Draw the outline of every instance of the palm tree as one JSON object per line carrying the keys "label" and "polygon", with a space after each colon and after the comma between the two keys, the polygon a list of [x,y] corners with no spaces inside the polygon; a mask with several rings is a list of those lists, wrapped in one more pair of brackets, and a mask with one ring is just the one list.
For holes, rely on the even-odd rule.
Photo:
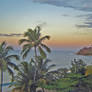
{"label": "palm tree", "polygon": [[46,49],[47,52],[51,52],[50,49],[51,48],[49,48],[44,44],[43,43],[44,40],[47,39],[49,40],[50,38],[51,37],[47,35],[42,37],[40,32],[41,30],[41,29],[38,25],[34,30],[30,29],[28,29],[28,31],[24,33],[24,37],[27,37],[27,39],[23,39],[19,40],[19,43],[20,45],[23,44],[23,48],[22,53],[23,53],[23,57],[26,57],[31,48],[34,48],[35,56],[36,58],[37,54],[37,49],[38,49],[42,57],[42,58],[46,58],[46,54],[44,50],[42,48]]}
{"label": "palm tree", "polygon": [[[34,30],[30,29],[28,29],[28,31],[24,33],[24,37],[28,37],[25,39],[23,39],[19,40],[19,43],[20,45],[23,44],[23,51],[22,49],[23,58],[25,58],[30,51],[30,49],[34,48],[34,54],[36,62],[37,62],[37,55],[38,57],[37,51],[39,51],[41,58],[46,58],[46,54],[44,50],[43,51],[42,46],[45,50],[46,49],[47,52],[51,52],[50,49],[51,48],[49,48],[44,44],[43,43],[44,40],[47,39],[49,40],[50,38],[51,37],[47,35],[42,37],[40,32],[41,30],[41,29],[38,25]],[[36,80],[36,73],[37,69],[36,68],[34,78],[34,83]]]}
{"label": "palm tree", "polygon": [[[16,84],[12,85],[16,87],[14,88],[15,90],[18,89],[22,91],[23,92],[35,92],[33,87],[35,87],[32,85],[35,85],[33,80],[34,78],[35,70],[34,72],[35,68],[36,70],[34,62],[32,62],[32,61],[28,63],[28,62],[25,61],[23,62],[19,65],[19,68],[18,73],[15,77],[15,83]],[[32,65],[32,63],[33,63],[33,64]]]}
{"label": "palm tree", "polygon": [[[49,79],[47,76],[50,71],[51,73],[50,69],[56,65],[53,64],[49,65],[47,64],[51,61],[48,59],[44,60],[38,57],[36,58],[40,60],[37,62],[39,62],[38,66],[36,66],[35,61],[36,60],[32,59],[31,60],[29,63],[25,61],[20,64],[19,67],[18,73],[15,77],[15,84],[12,85],[16,88],[13,89],[16,90],[18,89],[22,91],[23,92],[36,92],[36,88],[38,87],[42,87],[43,91],[44,92],[44,87],[42,86],[46,83],[42,82],[47,80],[47,77]],[[37,68],[38,70],[36,72],[36,80],[34,83],[34,79],[35,71]]]}
{"label": "palm tree", "polygon": [[[38,59],[38,70],[40,77],[45,77],[47,73],[48,74],[50,71],[51,73],[51,69],[57,65],[53,64],[49,64],[51,65],[48,64],[52,61],[48,59],[43,59],[40,57],[38,57],[39,61]],[[53,70],[52,69],[52,71],[53,71]]]}
{"label": "palm tree", "polygon": [[[47,75],[49,75],[56,70],[51,69],[57,65],[53,64],[48,64],[52,61],[48,59],[44,59],[40,57],[36,57],[38,58],[38,69],[37,73],[38,81],[38,85],[42,88],[43,92],[45,92],[44,89],[44,85],[46,85],[47,80],[52,80],[49,78],[51,77]],[[52,78],[53,80],[53,77]]]}
{"label": "palm tree", "polygon": [[8,70],[9,74],[12,76],[12,80],[13,80],[13,76],[14,76],[12,69],[13,68],[18,70],[18,68],[12,61],[11,63],[11,58],[19,59],[18,58],[18,56],[14,54],[10,55],[9,56],[9,51],[13,50],[14,49],[10,46],[7,46],[6,42],[2,42],[0,45],[0,63],[1,77],[1,91],[0,92],[2,92],[3,76],[3,72],[6,70]]}

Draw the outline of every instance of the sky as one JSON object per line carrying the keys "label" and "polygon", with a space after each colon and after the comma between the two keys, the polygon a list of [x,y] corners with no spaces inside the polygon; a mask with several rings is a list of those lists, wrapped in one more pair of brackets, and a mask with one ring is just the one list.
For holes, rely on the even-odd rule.
{"label": "sky", "polygon": [[16,46],[18,46],[18,40],[22,38],[22,34],[30,28],[34,29],[37,25],[40,25],[42,30],[41,29],[42,35],[46,35],[46,34],[51,36],[51,39],[48,41],[46,41],[47,44],[52,47],[62,48],[63,47],[76,47],[80,48],[80,47],[92,45],[92,0],[0,0],[0,42],[5,41],[10,44]]}

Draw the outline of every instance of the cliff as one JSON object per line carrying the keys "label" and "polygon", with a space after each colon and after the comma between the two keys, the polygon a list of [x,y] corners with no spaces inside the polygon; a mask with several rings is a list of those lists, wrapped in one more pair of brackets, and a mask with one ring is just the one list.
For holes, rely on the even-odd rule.
{"label": "cliff", "polygon": [[81,49],[75,54],[80,55],[88,55],[88,56],[92,55],[92,47],[85,47]]}

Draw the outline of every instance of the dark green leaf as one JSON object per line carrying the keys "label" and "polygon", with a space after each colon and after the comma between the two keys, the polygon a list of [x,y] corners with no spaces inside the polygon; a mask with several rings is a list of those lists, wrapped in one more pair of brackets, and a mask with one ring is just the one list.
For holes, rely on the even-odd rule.
{"label": "dark green leaf", "polygon": [[11,76],[12,76],[12,80],[10,81],[14,81],[14,75],[12,70],[8,67],[8,71]]}
{"label": "dark green leaf", "polygon": [[18,66],[15,64],[11,62],[7,62],[8,65],[16,70],[19,70]]}
{"label": "dark green leaf", "polygon": [[19,41],[19,45],[21,45],[21,44],[26,42],[30,42],[30,41],[26,39],[22,39],[20,40]]}
{"label": "dark green leaf", "polygon": [[47,52],[51,53],[49,52],[51,52],[50,48],[45,45],[46,44],[41,44],[41,46],[45,48]]}
{"label": "dark green leaf", "polygon": [[16,58],[14,59],[19,60],[19,56],[17,55],[10,55],[5,58],[7,59],[12,58]]}
{"label": "dark green leaf", "polygon": [[25,58],[28,54],[30,50],[30,48],[27,48],[23,54],[23,58]]}
{"label": "dark green leaf", "polygon": [[46,54],[43,49],[39,46],[38,49],[39,47],[40,56],[41,54],[42,58],[46,58]]}

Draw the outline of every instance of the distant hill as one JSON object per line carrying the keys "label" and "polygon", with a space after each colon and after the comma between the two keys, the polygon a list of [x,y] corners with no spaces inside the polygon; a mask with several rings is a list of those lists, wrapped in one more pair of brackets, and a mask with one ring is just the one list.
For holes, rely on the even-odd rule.
{"label": "distant hill", "polygon": [[87,55],[85,56],[89,55],[88,56],[92,55],[92,47],[85,47],[81,49],[75,54],[80,55]]}

